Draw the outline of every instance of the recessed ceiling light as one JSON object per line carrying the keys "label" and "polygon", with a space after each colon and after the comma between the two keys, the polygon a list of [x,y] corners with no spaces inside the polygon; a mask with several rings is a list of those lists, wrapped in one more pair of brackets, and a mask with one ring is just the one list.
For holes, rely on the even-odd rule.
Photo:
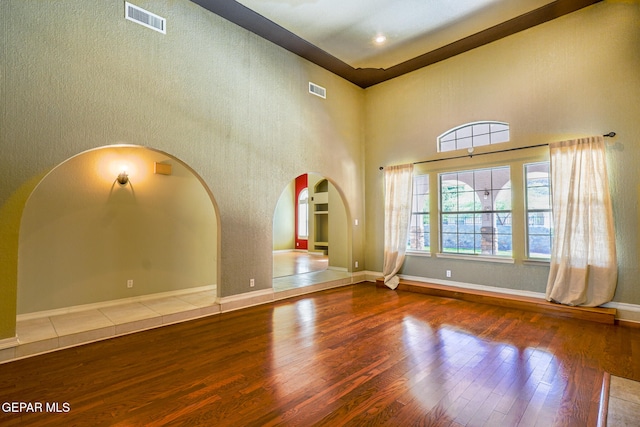
{"label": "recessed ceiling light", "polygon": [[385,35],[381,34],[380,34],[376,36],[375,35],[374,42],[377,44],[382,44],[386,42],[387,38]]}

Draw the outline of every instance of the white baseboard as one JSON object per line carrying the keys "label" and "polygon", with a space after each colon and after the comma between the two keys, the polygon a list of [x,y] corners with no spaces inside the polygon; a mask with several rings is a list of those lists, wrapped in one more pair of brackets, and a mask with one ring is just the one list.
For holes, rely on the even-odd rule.
{"label": "white baseboard", "polygon": [[414,281],[418,282],[431,283],[440,285],[456,287],[465,289],[485,291],[490,292],[518,296],[530,297],[542,299],[545,299],[545,294],[538,292],[497,287],[476,284],[461,282],[438,279],[433,279],[415,276],[403,275],[399,275],[402,279]]}
{"label": "white baseboard", "polygon": [[[241,294],[218,298],[217,302],[220,304],[220,311],[224,313],[249,307],[259,305],[306,294],[360,282],[366,280],[364,272],[353,272],[349,278],[343,279],[331,280],[327,282],[275,292],[272,288],[254,291]],[[348,271],[346,269],[339,271]]]}
{"label": "white baseboard", "polygon": [[356,271],[351,273],[352,281],[352,283],[358,283],[364,281],[369,281],[367,277],[367,275],[365,271]]}
{"label": "white baseboard", "polygon": [[12,337],[3,339],[0,339],[0,350],[2,350],[15,347],[19,345],[19,342],[17,336]]}
{"label": "white baseboard", "polygon": [[[416,282],[430,283],[473,290],[478,290],[502,294],[517,296],[530,297],[546,300],[545,294],[538,292],[497,287],[468,283],[429,278],[417,276],[403,275],[399,275],[401,279],[410,280]],[[610,302],[602,305],[602,307],[617,309],[616,319],[628,322],[640,324],[640,305],[616,302]],[[366,280],[374,282],[378,278],[384,277],[381,272],[366,271]]]}
{"label": "white baseboard", "polygon": [[360,272],[364,274],[364,280],[368,281],[369,282],[376,282],[377,279],[383,277],[382,273],[380,272],[371,271],[366,270],[364,271]]}
{"label": "white baseboard", "polygon": [[324,254],[320,251],[311,250],[307,249],[292,248],[290,249],[284,249],[272,250],[273,254],[286,253],[290,253],[294,252],[299,253],[306,253],[310,255],[322,255]]}
{"label": "white baseboard", "polygon": [[220,312],[227,312],[249,307],[263,304],[274,301],[274,292],[272,288],[260,290],[224,297],[220,297],[217,301],[220,306]]}
{"label": "white baseboard", "polygon": [[631,304],[625,303],[614,302],[609,302],[601,306],[605,307],[610,308],[615,308],[617,313],[616,316],[617,319],[632,323],[638,323],[640,326],[640,305]]}
{"label": "white baseboard", "polygon": [[87,304],[65,307],[57,309],[21,314],[17,315],[16,320],[21,321],[54,316],[89,310],[93,310],[128,303],[132,303],[146,301],[154,299],[175,296],[179,296],[206,291],[215,290],[217,286],[214,284],[199,287],[163,292],[132,297]]}

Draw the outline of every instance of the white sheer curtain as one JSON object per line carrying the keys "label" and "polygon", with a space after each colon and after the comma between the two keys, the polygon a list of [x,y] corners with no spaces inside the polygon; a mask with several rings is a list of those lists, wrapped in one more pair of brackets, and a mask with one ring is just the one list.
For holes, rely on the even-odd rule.
{"label": "white sheer curtain", "polygon": [[610,301],[613,297],[617,281],[617,264],[612,211],[606,167],[604,138],[599,136],[554,143],[550,145],[554,232],[549,276],[546,291],[547,300],[569,305],[597,306]]}
{"label": "white sheer curtain", "polygon": [[383,272],[385,285],[392,289],[396,289],[399,283],[398,272],[404,261],[407,243],[409,223],[411,214],[412,202],[413,164],[385,167],[385,185],[384,252]]}

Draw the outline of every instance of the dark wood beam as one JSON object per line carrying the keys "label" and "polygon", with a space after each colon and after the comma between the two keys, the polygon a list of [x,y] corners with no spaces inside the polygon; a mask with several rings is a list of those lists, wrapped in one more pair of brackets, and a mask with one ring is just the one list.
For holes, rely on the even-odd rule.
{"label": "dark wood beam", "polygon": [[532,11],[447,45],[386,69],[362,68],[355,68],[264,17],[234,0],[191,0],[196,4],[294,53],[363,88],[369,87],[449,58],[551,20],[599,2],[603,0],[558,0]]}

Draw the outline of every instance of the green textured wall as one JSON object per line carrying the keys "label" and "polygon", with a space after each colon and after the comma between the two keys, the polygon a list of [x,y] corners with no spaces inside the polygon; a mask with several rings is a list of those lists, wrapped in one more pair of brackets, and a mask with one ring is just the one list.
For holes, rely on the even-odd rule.
{"label": "green textured wall", "polygon": [[273,222],[273,250],[291,250],[295,249],[295,181],[291,181],[282,192],[280,196],[274,213]]}
{"label": "green textured wall", "polygon": [[[615,131],[619,134],[607,149],[608,169],[614,208],[619,269],[619,282],[614,301],[640,305],[638,227],[639,220],[637,187],[640,170],[640,1],[605,1],[366,90],[366,201],[367,223],[366,270],[382,271],[383,175],[377,167],[437,158],[436,137],[457,125],[480,120],[502,120],[511,124],[511,141],[500,148],[520,147]],[[519,248],[514,265],[428,257],[407,257],[402,274],[446,280],[445,269],[453,270],[451,280],[468,283],[544,293],[549,265],[533,265],[523,262],[524,234],[515,232],[513,239],[514,249]],[[508,160],[521,169],[521,163],[546,157],[534,149],[512,153],[420,165],[417,172],[428,173],[436,180],[438,170],[456,170],[491,166]],[[514,182],[514,196],[521,198],[524,189]],[[437,202],[431,211],[437,212]]]}
{"label": "green textured wall", "polygon": [[[117,144],[131,144],[155,148],[180,159],[202,178],[219,208],[220,236],[219,294],[229,296],[272,287],[272,219],[281,190],[297,175],[312,170],[332,179],[343,191],[351,213],[362,218],[364,209],[363,150],[364,93],[361,89],[185,0],[153,0],[136,2],[139,6],[168,19],[166,36],[124,19],[124,0],[89,1],[73,0],[56,1],[4,0],[0,4],[0,103],[0,163],[0,339],[15,335],[18,235],[21,216],[26,199],[43,174],[75,155],[92,148]],[[363,258],[363,233],[355,228],[349,249],[355,257]],[[309,80],[328,89],[326,101],[308,93]],[[255,278],[255,288],[249,288],[249,278]]]}
{"label": "green textured wall", "polygon": [[[123,143],[152,147],[180,159],[198,174],[215,199],[220,221],[220,296],[228,296],[271,287],[274,212],[281,192],[295,176],[312,170],[330,179],[341,191],[347,206],[349,260],[370,271],[382,270],[382,176],[377,167],[436,157],[435,137],[451,127],[474,120],[497,119],[512,123],[512,146],[523,146],[615,130],[619,135],[607,152],[614,204],[620,276],[615,301],[640,304],[638,257],[640,122],[640,7],[637,1],[606,1],[388,82],[363,90],[184,0],[147,0],[137,4],[168,19],[166,36],[124,20],[124,1],[59,1],[3,0],[0,5],[0,339],[15,335],[20,220],[29,195],[47,172],[75,155],[93,148]],[[454,280],[541,292],[548,268],[521,262],[508,265],[413,257],[407,261],[404,274],[443,279],[445,267],[461,273]],[[308,80],[328,88],[326,101],[306,93]],[[256,288],[249,288],[249,278],[256,279]]]}
{"label": "green textured wall", "polygon": [[[48,174],[33,191],[23,211],[19,237],[18,278],[18,314],[22,314],[217,284],[217,219],[210,195],[196,176],[178,160],[159,152],[140,147],[126,146],[115,147],[111,146],[82,153],[66,161]],[[121,168],[127,168],[130,183],[122,186],[114,182]],[[155,162],[171,165],[171,175],[154,174]],[[127,288],[127,280],[134,280],[133,288]]]}
{"label": "green textured wall", "polygon": [[348,243],[351,237],[349,231],[349,219],[340,193],[336,187],[329,181],[328,190],[329,220],[328,221],[329,228],[328,232],[329,240],[329,267],[348,270],[350,265],[348,254]]}

